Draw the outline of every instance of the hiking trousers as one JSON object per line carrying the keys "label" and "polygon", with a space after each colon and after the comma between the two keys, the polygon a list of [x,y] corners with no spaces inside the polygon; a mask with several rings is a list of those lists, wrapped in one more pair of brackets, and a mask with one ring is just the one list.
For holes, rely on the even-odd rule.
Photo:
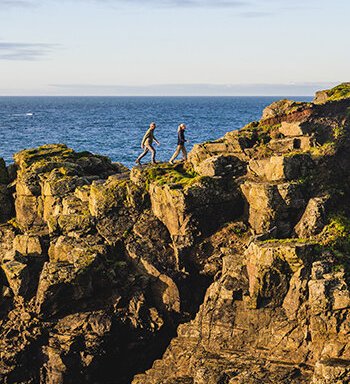
{"label": "hiking trousers", "polygon": [[142,154],[138,157],[136,161],[140,161],[150,150],[151,153],[152,163],[155,163],[156,161],[155,159],[156,151],[155,149],[149,141],[147,140],[144,145],[144,150]]}
{"label": "hiking trousers", "polygon": [[186,149],[184,145],[178,145],[175,151],[170,160],[170,162],[174,161],[177,157],[179,154],[182,150],[183,160],[187,161],[187,153]]}

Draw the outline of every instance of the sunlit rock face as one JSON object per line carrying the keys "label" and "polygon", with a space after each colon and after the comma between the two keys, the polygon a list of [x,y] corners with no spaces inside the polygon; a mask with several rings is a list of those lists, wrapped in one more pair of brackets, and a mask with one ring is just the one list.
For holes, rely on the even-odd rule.
{"label": "sunlit rock face", "polygon": [[77,153],[62,144],[52,144],[14,154],[14,164],[8,166],[0,159],[0,381],[6,383],[38,383],[195,384],[300,383],[329,384],[350,382],[350,279],[350,159],[348,152],[350,137],[350,85],[346,83],[318,94],[313,103],[298,103],[286,99],[265,108],[261,120],[212,142],[194,145],[186,163],[147,165],[129,169],[104,157],[87,152]]}

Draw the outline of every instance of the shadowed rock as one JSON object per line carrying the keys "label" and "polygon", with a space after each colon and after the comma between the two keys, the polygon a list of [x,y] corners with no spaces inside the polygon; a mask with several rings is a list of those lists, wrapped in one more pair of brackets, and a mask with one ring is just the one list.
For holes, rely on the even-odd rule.
{"label": "shadowed rock", "polygon": [[350,266],[350,160],[349,87],[346,83],[316,96],[315,103],[301,103],[287,100],[277,101],[263,111],[263,118],[212,142],[195,145],[186,163],[148,165],[135,167],[131,170],[104,157],[85,152],[78,153],[62,144],[52,144],[14,154],[15,164],[7,168],[0,159],[0,381],[6,383],[214,384],[264,383],[329,384],[349,382]]}

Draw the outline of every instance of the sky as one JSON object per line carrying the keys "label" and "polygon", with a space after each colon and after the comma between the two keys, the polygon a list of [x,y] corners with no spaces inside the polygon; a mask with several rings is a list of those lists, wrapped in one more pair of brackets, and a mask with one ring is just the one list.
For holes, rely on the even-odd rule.
{"label": "sky", "polygon": [[15,95],[99,95],[103,96],[146,95],[164,96],[181,95],[312,95],[316,90],[328,88],[342,82],[350,81],[350,25],[348,21],[350,13],[350,0],[119,0],[0,0],[0,96]]}

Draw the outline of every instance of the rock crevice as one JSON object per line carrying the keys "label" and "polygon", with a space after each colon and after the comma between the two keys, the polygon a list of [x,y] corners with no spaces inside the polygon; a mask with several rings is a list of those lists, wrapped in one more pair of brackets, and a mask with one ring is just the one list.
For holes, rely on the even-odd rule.
{"label": "rock crevice", "polygon": [[350,89],[347,83],[319,94],[313,103],[298,103],[284,99],[266,108],[261,119],[212,142],[194,145],[187,163],[163,164],[136,167],[131,170],[104,157],[85,152],[78,153],[62,144],[52,144],[14,154],[14,164],[8,167],[0,160],[0,381],[6,383],[33,383],[194,384],[302,383],[323,384],[350,382],[350,279],[350,159],[348,155],[350,140]]}

